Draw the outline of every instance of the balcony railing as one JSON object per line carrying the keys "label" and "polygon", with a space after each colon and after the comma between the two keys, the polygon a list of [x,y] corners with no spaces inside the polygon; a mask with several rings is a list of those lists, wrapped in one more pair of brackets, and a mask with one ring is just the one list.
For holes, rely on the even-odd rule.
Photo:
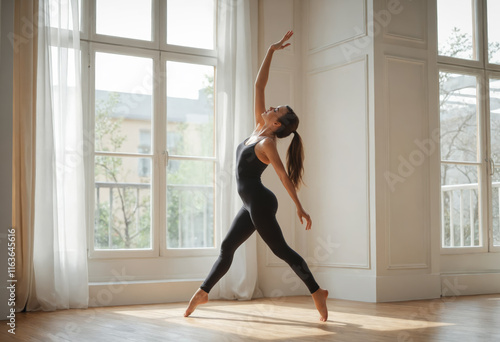
{"label": "balcony railing", "polygon": [[[167,219],[167,224],[169,231],[167,235],[168,244],[170,248],[188,248],[213,247],[213,186],[207,185],[181,185],[173,184],[167,186],[167,194],[172,197],[167,199],[169,207],[167,211],[171,214]],[[140,210],[135,210],[140,206],[141,192],[146,191],[149,197],[152,185],[148,183],[126,183],[104,182],[95,182],[95,189],[96,203],[101,204],[108,202],[109,218],[107,224],[107,247],[102,245],[96,246],[96,249],[121,249],[125,247],[113,246],[114,209],[116,212],[116,196],[112,192],[117,189],[124,189],[135,192],[135,203],[131,203],[132,211],[135,211],[134,222],[130,222],[130,226],[135,228],[129,234],[136,236],[140,233],[140,225],[141,215]],[[95,225],[99,225],[100,215],[100,206],[96,205],[95,212]],[[123,222],[118,229],[124,229]],[[174,204],[173,196],[177,197]],[[151,226],[148,233],[151,234]]]}
{"label": "balcony railing", "polygon": [[[477,247],[481,245],[482,241],[482,231],[479,225],[479,212],[478,183],[472,183],[468,184],[446,185],[441,186],[441,211],[442,247]],[[492,188],[496,189],[500,200],[500,182],[492,182]],[[444,198],[448,199],[447,204]]]}

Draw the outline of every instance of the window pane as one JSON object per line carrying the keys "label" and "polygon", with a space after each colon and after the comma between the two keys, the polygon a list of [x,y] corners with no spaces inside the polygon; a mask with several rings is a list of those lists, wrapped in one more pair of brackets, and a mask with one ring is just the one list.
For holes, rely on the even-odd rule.
{"label": "window pane", "polygon": [[168,165],[167,174],[167,248],[189,248],[214,247],[214,162],[170,160]]}
{"label": "window pane", "polygon": [[442,164],[441,169],[441,177],[442,231],[442,247],[472,247],[481,245],[481,232],[479,203],[480,194],[478,183],[478,174],[479,168],[476,166]]}
{"label": "window pane", "polygon": [[207,49],[214,49],[214,18],[215,14],[214,7],[214,0],[167,0],[167,44]]}
{"label": "window pane", "polygon": [[500,12],[500,0],[488,0],[487,4],[488,18],[488,55],[490,63],[495,63],[500,64],[500,22],[498,19],[498,15]]}
{"label": "window pane", "polygon": [[96,33],[106,35],[135,39],[151,41],[152,35],[152,18],[152,0],[96,0]]}
{"label": "window pane", "polygon": [[490,79],[490,133],[491,157],[495,163],[496,168],[492,180],[492,196],[493,234],[493,242],[495,246],[500,246],[500,79]]}
{"label": "window pane", "polygon": [[438,0],[438,50],[440,55],[466,59],[477,59],[475,35],[474,4],[475,0]]}
{"label": "window pane", "polygon": [[170,155],[205,156],[214,156],[214,67],[211,66],[167,61],[167,145]]}
{"label": "window pane", "polygon": [[469,161],[477,162],[479,157],[478,150],[478,133],[477,102],[476,77],[451,73],[440,72],[439,76],[440,90],[440,108],[441,160]]}
{"label": "window pane", "polygon": [[151,158],[118,157],[95,156],[95,214],[94,243],[95,249],[151,249],[151,175],[146,175],[141,168],[151,168]]}
{"label": "window pane", "polygon": [[151,58],[147,58],[97,52],[96,56],[95,93],[95,151],[106,151],[150,154],[151,150],[151,134],[145,136],[143,132],[151,132],[152,104],[152,85],[153,64]]}

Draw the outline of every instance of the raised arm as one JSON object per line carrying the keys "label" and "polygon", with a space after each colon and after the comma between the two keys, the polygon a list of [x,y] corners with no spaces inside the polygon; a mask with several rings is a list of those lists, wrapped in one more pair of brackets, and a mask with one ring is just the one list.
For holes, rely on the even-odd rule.
{"label": "raised arm", "polygon": [[266,110],[265,103],[265,88],[267,84],[269,75],[269,71],[273,55],[276,50],[280,50],[285,48],[290,45],[290,43],[284,44],[293,35],[293,31],[288,31],[280,41],[271,45],[268,50],[259,70],[255,83],[254,100],[254,113],[256,121],[257,126],[263,125],[264,122],[261,115]]}
{"label": "raised arm", "polygon": [[304,209],[298,197],[295,187],[289,177],[284,167],[278,152],[277,150],[276,141],[269,139],[263,139],[260,143],[263,151],[275,170],[282,183],[290,196],[296,205],[297,214],[301,223],[303,223],[303,218],[305,218],[307,223],[306,226],[306,230],[311,229],[312,223],[310,216]]}

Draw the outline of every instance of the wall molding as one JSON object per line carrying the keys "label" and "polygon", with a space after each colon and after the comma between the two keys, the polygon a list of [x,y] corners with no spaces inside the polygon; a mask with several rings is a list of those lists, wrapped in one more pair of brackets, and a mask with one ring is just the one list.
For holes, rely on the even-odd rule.
{"label": "wall molding", "polygon": [[[391,270],[414,269],[426,269],[430,267],[430,247],[431,245],[429,228],[431,223],[430,210],[429,206],[426,202],[426,198],[430,198],[430,186],[429,182],[430,176],[430,167],[424,168],[429,165],[428,155],[427,159],[420,165],[414,168],[421,168],[423,189],[424,193],[421,200],[421,207],[423,210],[424,216],[421,223],[424,245],[424,254],[425,262],[407,263],[394,263],[392,259],[391,236],[392,227],[391,216],[391,193],[387,183],[385,185],[385,210],[387,224],[385,238],[386,269]],[[390,123],[392,114],[389,109],[390,99],[390,85],[389,83],[390,63],[404,63],[417,66],[421,68],[421,72],[422,82],[420,86],[422,94],[422,106],[423,114],[421,118],[421,130],[419,139],[423,140],[430,136],[429,127],[429,121],[428,92],[426,88],[428,83],[427,62],[426,60],[415,59],[391,55],[384,55],[385,98],[386,126],[387,138],[385,167],[386,171],[391,171],[392,157],[391,128]]]}
{"label": "wall molding", "polygon": [[366,167],[365,171],[366,179],[366,213],[367,221],[365,235],[366,233],[366,246],[359,246],[366,249],[366,259],[364,263],[347,263],[325,262],[308,262],[309,265],[316,267],[338,268],[361,269],[371,269],[371,227],[370,188],[371,184],[370,179],[370,138],[369,125],[370,121],[369,114],[369,92],[368,55],[365,55],[360,58],[355,59],[346,63],[339,64],[322,67],[311,70],[306,73],[307,77],[346,67],[354,64],[361,63],[362,65],[365,84],[364,88],[365,112],[364,116],[365,124],[365,133],[366,139],[364,148],[366,152],[365,159]]}
{"label": "wall molding", "polygon": [[376,299],[377,302],[388,302],[399,301],[418,300],[439,298],[441,293],[441,288],[440,283],[441,279],[439,274],[418,274],[416,275],[405,275],[383,276],[377,276],[376,287],[377,294]]}
{"label": "wall molding", "polygon": [[[420,48],[423,45],[427,46],[427,31],[428,33],[427,25],[428,21],[427,20],[427,12],[428,14],[427,5],[427,1],[416,2],[416,3],[422,3],[424,7],[423,11],[424,15],[424,21],[423,26],[424,30],[423,33],[423,37],[420,38],[397,33],[394,31],[392,32],[390,31],[391,25],[384,26],[383,30],[383,34],[384,38],[391,40],[392,39],[402,42],[406,42],[414,45],[417,44]],[[391,0],[386,0],[386,7],[388,7]]]}
{"label": "wall molding", "polygon": [[[315,54],[322,51],[338,46],[357,39],[362,38],[368,35],[367,28],[368,24],[367,9],[367,0],[362,1],[363,7],[363,23],[362,32],[356,35],[343,39],[339,41],[329,43],[322,46],[317,47],[313,48],[307,48],[309,55]],[[308,6],[307,14],[308,14],[306,23],[309,23],[309,19],[310,11],[309,2],[307,2]]]}
{"label": "wall molding", "polygon": [[441,274],[441,295],[444,297],[449,297],[467,295],[494,294],[500,293],[500,273],[496,272],[490,273],[455,273]]}

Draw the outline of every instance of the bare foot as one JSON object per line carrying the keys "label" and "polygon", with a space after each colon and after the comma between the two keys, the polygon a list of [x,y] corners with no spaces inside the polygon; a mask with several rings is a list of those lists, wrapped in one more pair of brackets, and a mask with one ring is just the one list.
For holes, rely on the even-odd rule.
{"label": "bare foot", "polygon": [[184,317],[188,317],[195,310],[198,305],[207,303],[208,301],[208,293],[201,289],[201,288],[197,290],[197,291],[192,297],[188,306],[188,307],[185,312]]}
{"label": "bare foot", "polygon": [[328,316],[328,312],[327,308],[326,301],[328,297],[328,291],[320,288],[315,292],[312,295],[315,305],[317,309],[321,316],[319,320],[324,322],[327,321]]}

